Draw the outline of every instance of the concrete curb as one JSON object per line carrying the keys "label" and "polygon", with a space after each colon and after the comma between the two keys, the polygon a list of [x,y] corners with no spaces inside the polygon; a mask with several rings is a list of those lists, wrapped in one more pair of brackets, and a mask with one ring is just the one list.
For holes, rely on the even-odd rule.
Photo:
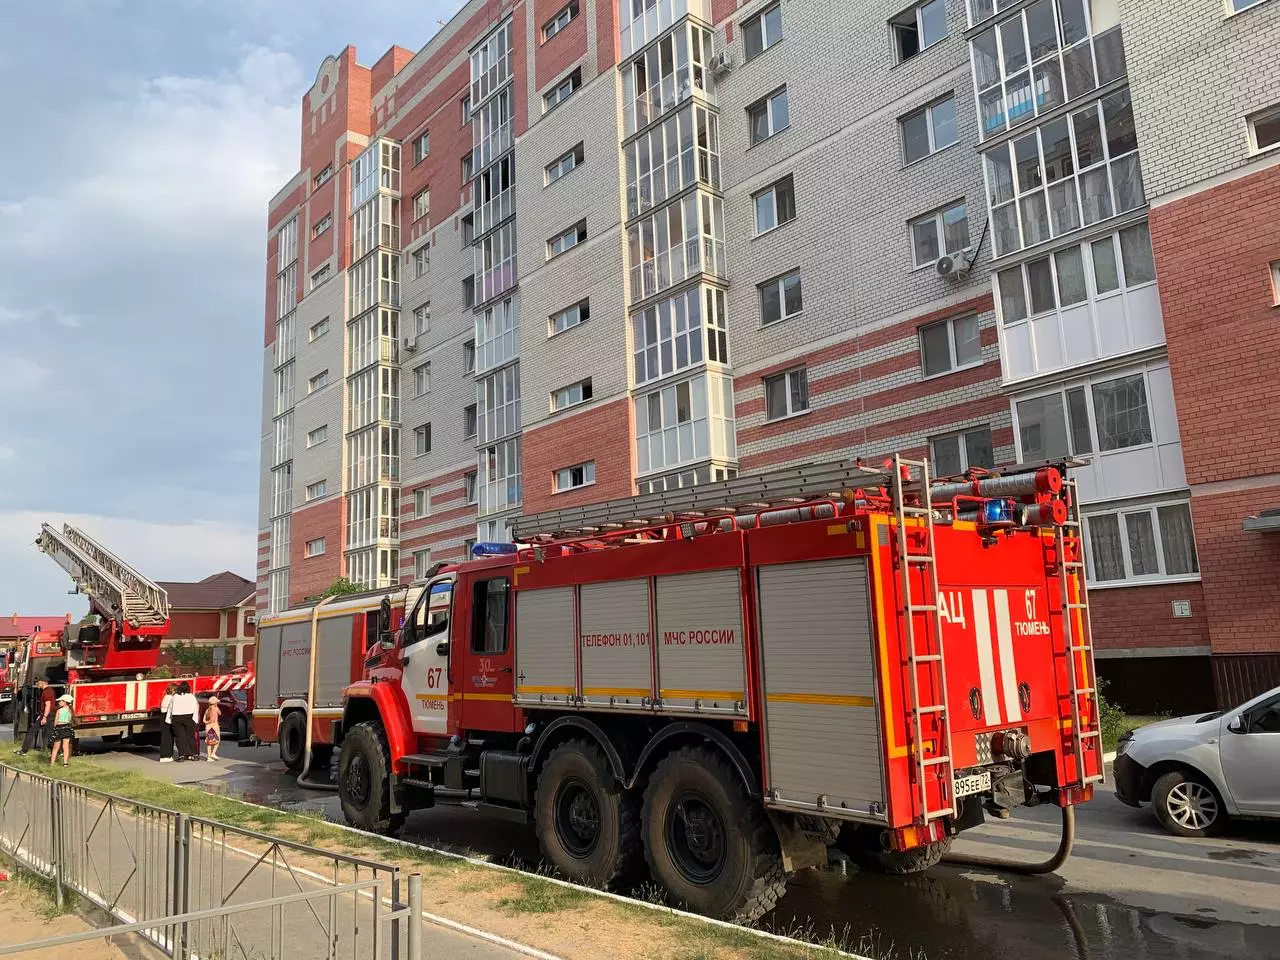
{"label": "concrete curb", "polygon": [[1104,758],[1104,763],[1114,763],[1118,754],[1115,751],[1111,752],[1104,753],[1103,760]]}

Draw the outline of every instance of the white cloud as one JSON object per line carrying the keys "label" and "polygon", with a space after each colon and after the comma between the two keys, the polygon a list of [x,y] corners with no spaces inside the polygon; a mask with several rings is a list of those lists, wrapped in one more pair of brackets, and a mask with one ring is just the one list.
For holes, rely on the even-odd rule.
{"label": "white cloud", "polygon": [[43,523],[48,522],[59,528],[66,522],[79,527],[152,580],[197,580],[226,569],[253,580],[256,575],[256,532],[249,525],[198,521],[170,524],[95,515],[0,511],[0,583],[0,610],[35,614],[63,612],[74,603],[78,608],[82,601],[65,596],[72,582],[56,563],[39,553],[34,544]]}
{"label": "white cloud", "polygon": [[11,394],[25,394],[44,383],[48,376],[49,371],[37,362],[19,357],[0,357],[0,395]]}
{"label": "white cloud", "polygon": [[5,445],[0,445],[0,461],[13,459],[16,455],[15,451],[12,447]]}

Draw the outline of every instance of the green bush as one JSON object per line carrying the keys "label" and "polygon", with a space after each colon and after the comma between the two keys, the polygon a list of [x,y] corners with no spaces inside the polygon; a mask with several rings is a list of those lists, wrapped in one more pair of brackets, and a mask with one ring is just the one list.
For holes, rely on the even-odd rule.
{"label": "green bush", "polygon": [[1105,695],[1106,680],[1098,678],[1098,690],[1097,697],[1099,709],[1099,719],[1105,748],[1109,750],[1113,749],[1121,736],[1129,729],[1131,722],[1129,717],[1124,710],[1109,701]]}

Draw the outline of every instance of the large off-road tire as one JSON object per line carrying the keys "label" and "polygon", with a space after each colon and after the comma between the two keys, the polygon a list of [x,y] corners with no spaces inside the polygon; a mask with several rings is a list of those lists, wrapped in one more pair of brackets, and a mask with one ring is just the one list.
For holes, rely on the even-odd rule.
{"label": "large off-road tire", "polygon": [[537,832],[544,857],[569,879],[582,883],[605,887],[622,885],[631,882],[642,863],[638,801],[614,776],[600,747],[585,740],[571,740],[552,749],[539,775],[534,812]]}
{"label": "large off-road tire", "polygon": [[306,727],[305,714],[300,710],[296,710],[286,715],[280,726],[278,734],[278,743],[281,760],[289,771],[297,773],[303,769],[306,740]]}
{"label": "large off-road tire", "polygon": [[344,738],[339,759],[339,796],[344,816],[348,823],[363,830],[384,834],[397,834],[405,820],[405,812],[391,813],[390,753],[385,734],[380,724],[370,721],[355,725]]}
{"label": "large off-road tire", "polygon": [[237,743],[246,743],[249,739],[249,721],[244,715],[235,717],[234,726],[234,735]]}
{"label": "large off-road tire", "polygon": [[926,844],[904,851],[877,851],[870,858],[870,865],[878,871],[889,875],[904,876],[919,874],[924,872],[941,862],[951,847],[953,841],[949,837],[943,840]]}
{"label": "large off-road tire", "polygon": [[1151,790],[1151,803],[1158,820],[1167,831],[1175,836],[1200,838],[1213,835],[1221,830],[1228,817],[1220,795],[1208,780],[1190,771],[1174,770],[1157,779]]}
{"label": "large off-road tire", "polygon": [[672,901],[704,915],[736,922],[752,922],[774,908],[785,889],[785,878],[777,836],[761,804],[748,796],[738,775],[718,750],[700,747],[683,747],[661,759],[644,794],[642,825],[645,854],[654,880],[666,889]]}

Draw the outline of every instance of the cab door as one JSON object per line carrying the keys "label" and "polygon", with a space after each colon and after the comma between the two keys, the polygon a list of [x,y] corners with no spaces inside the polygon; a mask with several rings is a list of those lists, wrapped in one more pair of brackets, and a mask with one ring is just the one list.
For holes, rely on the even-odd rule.
{"label": "cab door", "polygon": [[464,648],[455,662],[461,667],[455,680],[462,697],[462,728],[470,730],[504,732],[515,732],[523,726],[513,702],[514,684],[514,657],[512,612],[514,607],[511,570],[507,568],[478,573],[467,581],[469,619]]}
{"label": "cab door", "polygon": [[449,663],[449,638],[453,607],[454,577],[449,574],[430,581],[405,620],[402,632],[401,664],[402,670],[401,684],[409,703],[415,733],[440,736],[448,734],[450,690]]}

